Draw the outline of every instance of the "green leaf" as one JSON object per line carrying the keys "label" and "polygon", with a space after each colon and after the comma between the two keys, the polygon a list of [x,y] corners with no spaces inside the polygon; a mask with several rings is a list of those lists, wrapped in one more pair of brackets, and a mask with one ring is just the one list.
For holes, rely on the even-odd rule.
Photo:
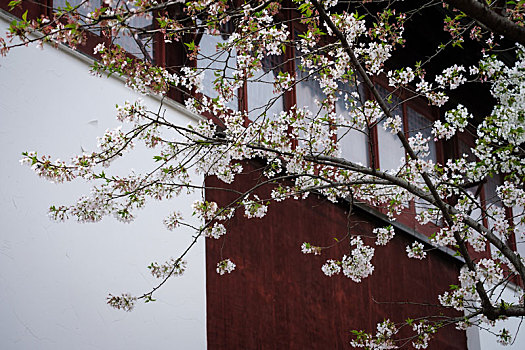
{"label": "green leaf", "polygon": [[26,10],[22,16],[23,21],[26,22],[27,22],[27,18],[28,10]]}
{"label": "green leaf", "polygon": [[156,301],[157,300],[151,297],[153,296],[149,295],[145,297],[145,303],[152,302]]}
{"label": "green leaf", "polygon": [[193,40],[192,42],[188,43],[183,43],[190,49],[188,50],[194,51],[195,49],[195,44]]}
{"label": "green leaf", "polygon": [[9,10],[11,11],[17,6],[21,3],[21,0],[13,0],[8,3]]}

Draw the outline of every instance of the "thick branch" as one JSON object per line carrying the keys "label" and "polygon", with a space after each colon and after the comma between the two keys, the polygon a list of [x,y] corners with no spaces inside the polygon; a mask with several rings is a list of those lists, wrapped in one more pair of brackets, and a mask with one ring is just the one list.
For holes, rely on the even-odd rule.
{"label": "thick branch", "polygon": [[519,25],[507,18],[495,12],[488,7],[484,1],[468,0],[443,0],[464,13],[468,16],[478,21],[490,29],[495,33],[502,35],[509,40],[525,45],[525,27]]}
{"label": "thick branch", "polygon": [[[347,53],[350,57],[352,63],[364,81],[366,85],[371,91],[380,107],[388,117],[392,117],[389,109],[384,100],[380,95],[361,64],[358,60],[357,56],[344,35],[335,25],[322,6],[317,0],[311,0],[311,2],[319,13],[321,18],[332,31],[340,42]],[[441,198],[430,178],[424,171],[421,174],[431,194],[432,199],[431,202],[441,210],[448,225],[451,226],[455,223],[452,216],[455,209],[444,202]],[[487,293],[482,283],[478,282],[476,285],[476,290],[481,300],[484,311],[490,318],[495,312]],[[475,265],[468,251],[464,241],[458,233],[454,231],[454,236],[460,252],[466,263],[469,270],[476,271]],[[512,252],[510,253],[504,249],[506,247],[501,240],[489,232],[493,241],[497,241],[499,246],[503,248],[502,252],[509,260],[513,265],[516,263],[515,267],[523,278],[525,270],[521,261],[514,259],[511,260],[512,256],[517,257]],[[398,132],[397,135],[411,159],[417,160],[417,156],[410,146],[407,140],[402,132]]]}

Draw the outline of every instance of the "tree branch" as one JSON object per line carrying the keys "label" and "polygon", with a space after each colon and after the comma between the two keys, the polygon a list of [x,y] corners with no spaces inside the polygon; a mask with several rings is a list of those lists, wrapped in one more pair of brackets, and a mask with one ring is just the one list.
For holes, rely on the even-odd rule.
{"label": "tree branch", "polygon": [[[358,60],[357,56],[344,35],[335,25],[320,3],[316,0],[311,0],[311,2],[319,13],[321,19],[332,31],[350,57],[352,63],[364,81],[366,86],[370,89],[380,107],[387,116],[391,117],[390,110],[370,79],[368,75]],[[421,175],[430,192],[432,200],[429,201],[440,209],[449,227],[454,224],[453,216],[456,210],[442,200],[437,190],[426,172],[422,172]],[[507,257],[516,268],[523,279],[525,270],[521,261],[514,259],[515,255],[507,250],[508,248],[499,238],[492,234],[489,230],[485,229],[484,232],[489,242],[496,242],[495,246]],[[482,283],[478,281],[475,286],[482,303],[483,310],[489,319],[495,319],[498,313],[492,304]],[[476,271],[476,267],[469,253],[464,241],[461,237],[458,232],[454,232],[454,237],[460,253],[465,260],[467,267],[472,271]],[[417,160],[417,156],[410,146],[404,134],[400,131],[397,135],[411,159]],[[477,223],[476,229],[482,230],[482,226]],[[424,198],[429,196],[425,194]],[[472,222],[467,225],[471,226]]]}
{"label": "tree branch", "polygon": [[474,0],[443,0],[447,3],[459,10],[463,12],[468,16],[478,21],[497,34],[503,35],[506,39],[525,45],[525,27],[519,25],[507,18],[495,12],[486,5],[486,3]]}

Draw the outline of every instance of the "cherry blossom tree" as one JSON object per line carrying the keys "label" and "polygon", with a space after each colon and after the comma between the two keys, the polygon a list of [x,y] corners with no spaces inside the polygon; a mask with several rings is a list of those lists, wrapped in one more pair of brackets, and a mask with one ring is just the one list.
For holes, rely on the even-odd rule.
{"label": "cherry blossom tree", "polygon": [[[525,2],[434,0],[412,4],[396,1],[335,1],[331,0],[249,1],[206,0],[188,1],[106,1],[97,9],[86,0],[56,8],[51,16],[28,18],[26,12],[0,40],[0,52],[4,55],[18,46],[64,44],[74,48],[84,45],[90,33],[98,33],[101,38],[93,53],[98,59],[91,68],[94,75],[116,74],[125,77],[128,86],[141,93],[165,97],[180,93],[187,109],[202,117],[199,123],[176,125],[160,110],[151,110],[140,99],[118,105],[115,116],[123,125],[100,136],[97,150],[80,154],[67,162],[29,152],[24,153],[21,162],[30,166],[39,176],[58,183],[80,178],[93,183],[92,192],[71,205],[52,206],[48,214],[56,221],[71,219],[91,223],[111,215],[124,222],[132,222],[137,210],[151,200],[171,200],[184,191],[205,191],[205,184],[190,182],[190,174],[219,177],[227,191],[243,169],[244,162],[255,159],[263,162],[263,179],[225,205],[203,199],[192,204],[194,215],[202,220],[192,245],[200,239],[218,239],[228,234],[224,222],[238,214],[250,219],[264,217],[273,202],[321,194],[331,201],[348,200],[350,206],[359,203],[384,211],[393,221],[406,211],[407,203],[416,203],[415,219],[422,225],[435,225],[436,230],[427,243],[416,241],[405,249],[409,258],[425,259],[428,251],[437,247],[451,248],[465,261],[456,285],[439,296],[440,305],[462,312],[464,317],[411,320],[399,325],[387,320],[377,325],[376,334],[356,331],[352,346],[387,350],[401,345],[396,337],[401,327],[413,329],[412,346],[425,349],[433,334],[445,325],[490,327],[503,318],[525,316],[524,292],[525,262],[515,247],[525,241],[525,149]],[[372,274],[375,249],[350,231],[348,255],[328,260],[319,270],[328,276],[340,273],[358,283]],[[108,296],[108,305],[130,312],[138,300],[153,301],[155,292],[171,277],[183,274],[187,267],[183,257],[191,246],[180,256],[147,267],[160,282],[157,287],[136,297],[126,293]],[[116,159],[125,156],[139,142],[154,150],[156,165],[148,173],[108,176],[104,170]],[[442,22],[432,53],[406,64],[406,50],[417,53],[419,42],[409,42],[418,16],[433,16]],[[427,132],[406,131],[399,108],[405,100],[423,99],[440,113]],[[154,64],[146,49],[156,40],[179,44],[187,64],[165,67]],[[395,168],[378,167],[376,130],[380,130],[400,144],[405,155]],[[464,153],[437,161],[430,156],[434,142],[447,142],[464,133],[475,135],[475,144]],[[284,98],[300,85],[309,83],[317,93],[308,106],[298,104],[282,108]],[[260,105],[236,103],[249,84],[271,87],[271,92]],[[359,138],[366,140],[367,161],[359,161],[343,152],[342,140]],[[472,111],[472,103],[462,101],[468,86],[491,95],[485,112]],[[113,40],[120,32],[136,41],[142,57],[133,57]],[[505,180],[496,184],[496,197],[479,201],[480,188],[496,176]],[[396,233],[392,226],[374,229],[377,246],[387,245]],[[161,219],[169,230],[188,224],[180,212]],[[227,259],[217,262],[217,274],[234,273],[236,262]],[[325,248],[308,241],[298,248],[305,254],[321,254]],[[501,291],[511,286],[520,293],[516,300],[504,300]],[[511,344],[513,335],[506,329],[497,334],[501,343]],[[257,188],[272,184],[271,198],[261,198]],[[134,19],[153,19],[152,26],[138,27]],[[215,50],[207,52],[201,43],[210,38]],[[463,49],[464,55],[449,57],[450,48]],[[11,8],[23,6],[22,0],[11,1]],[[376,81],[385,81],[389,88],[381,88]]]}

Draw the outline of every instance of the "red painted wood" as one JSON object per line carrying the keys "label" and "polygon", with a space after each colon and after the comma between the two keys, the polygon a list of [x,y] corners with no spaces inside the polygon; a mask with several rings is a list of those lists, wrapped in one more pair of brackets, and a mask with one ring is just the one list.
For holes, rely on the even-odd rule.
{"label": "red painted wood", "polygon": [[[340,259],[348,250],[348,240],[344,240],[335,247],[318,256],[301,254],[300,246],[305,241],[322,247],[335,244],[334,238],[342,239],[346,235],[348,222],[344,206],[330,203],[323,198],[313,195],[305,201],[290,200],[270,205],[267,216],[262,219],[245,219],[241,208],[227,225],[228,233],[219,240],[208,239],[206,244],[207,270],[208,349],[350,349],[350,329],[375,330],[375,324],[388,317],[397,322],[410,318],[438,313],[438,308],[395,303],[409,301],[436,304],[438,294],[447,289],[450,284],[456,284],[458,267],[451,258],[440,253],[433,253],[422,262],[406,258],[405,247],[414,240],[398,233],[388,247],[377,247],[374,262],[376,269],[371,277],[358,284],[343,276],[327,277],[321,271],[322,264],[329,258]],[[466,349],[466,335],[450,327],[443,330],[431,345],[429,349]],[[352,234],[372,236],[373,223],[370,218],[352,215],[350,225]],[[246,174],[236,180],[234,188],[244,190],[260,179],[260,173],[245,165]],[[220,276],[215,272],[216,262],[229,257],[238,267],[232,274]],[[234,199],[233,193],[207,190],[206,199],[226,203]],[[215,178],[207,178],[207,186],[225,185]],[[270,189],[267,185],[260,192],[260,198],[267,198]],[[366,238],[367,243],[373,244],[373,238]]]}
{"label": "red painted wood", "polygon": [[21,18],[23,14],[27,11],[27,20],[35,19],[46,13],[47,0],[23,1],[17,6],[10,11],[8,6],[11,0],[0,0],[0,8],[11,13],[13,15],[19,18]]}

